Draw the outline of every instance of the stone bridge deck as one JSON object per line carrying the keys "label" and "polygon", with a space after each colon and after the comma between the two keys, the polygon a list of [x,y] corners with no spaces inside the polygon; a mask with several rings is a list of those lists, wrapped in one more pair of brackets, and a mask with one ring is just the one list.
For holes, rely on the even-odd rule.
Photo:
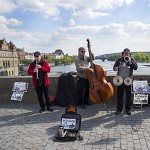
{"label": "stone bridge deck", "polygon": [[115,105],[110,103],[104,110],[104,105],[100,104],[96,104],[91,106],[87,106],[87,109],[83,110],[84,109],[77,108],[78,113],[82,116],[81,130],[81,134],[83,137],[83,141],[65,142],[53,142],[52,137],[56,134],[58,126],[60,125],[60,119],[65,110],[65,107],[53,106],[55,112],[45,112],[41,114],[37,113],[39,109],[39,105],[35,103],[22,103],[22,112],[21,114],[20,103],[16,101],[13,101],[9,103],[0,103],[0,150],[64,150],[103,150],[150,150],[150,112],[149,110],[150,106],[143,106],[142,113],[140,108],[132,107],[132,115],[128,116],[123,113],[119,115],[115,116]]}

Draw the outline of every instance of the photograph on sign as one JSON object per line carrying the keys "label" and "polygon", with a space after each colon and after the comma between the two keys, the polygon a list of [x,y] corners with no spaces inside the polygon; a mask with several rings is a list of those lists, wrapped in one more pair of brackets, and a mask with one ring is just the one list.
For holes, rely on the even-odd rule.
{"label": "photograph on sign", "polygon": [[134,80],[133,83],[133,92],[136,93],[147,93],[147,88],[148,84],[147,80],[139,81]]}
{"label": "photograph on sign", "polygon": [[134,96],[133,100],[133,104],[148,104],[148,94],[139,94],[135,93]]}
{"label": "photograph on sign", "polygon": [[27,92],[28,87],[28,83],[24,82],[14,82],[12,91],[22,91]]}
{"label": "photograph on sign", "polygon": [[66,129],[75,129],[76,125],[76,119],[74,119],[62,118],[61,126],[65,127],[63,128]]}
{"label": "photograph on sign", "polygon": [[22,101],[22,96],[23,98],[24,91],[14,91],[11,97],[11,100]]}

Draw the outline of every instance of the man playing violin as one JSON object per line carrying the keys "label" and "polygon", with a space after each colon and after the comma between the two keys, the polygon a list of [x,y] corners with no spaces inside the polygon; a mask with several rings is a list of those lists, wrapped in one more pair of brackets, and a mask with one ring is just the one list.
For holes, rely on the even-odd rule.
{"label": "man playing violin", "polygon": [[[116,73],[124,79],[128,77],[133,77],[133,70],[137,70],[138,66],[136,62],[132,57],[131,59],[131,54],[129,49],[127,48],[125,48],[122,53],[122,57],[117,59],[113,67],[113,70],[118,72]],[[125,104],[126,113],[127,115],[131,115],[131,107],[132,103],[131,96],[131,84],[129,85],[125,85],[127,84],[123,83],[119,86],[117,86],[117,109],[116,114],[120,114],[122,112],[123,108],[123,101],[124,89],[126,92],[126,106]]]}

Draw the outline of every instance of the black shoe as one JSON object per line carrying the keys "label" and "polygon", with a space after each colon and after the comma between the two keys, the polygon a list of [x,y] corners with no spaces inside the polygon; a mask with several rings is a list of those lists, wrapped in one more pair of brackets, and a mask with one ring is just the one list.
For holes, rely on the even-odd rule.
{"label": "black shoe", "polygon": [[118,110],[115,112],[116,115],[121,114],[122,111]]}
{"label": "black shoe", "polygon": [[40,109],[39,112],[40,113],[44,112],[46,110],[44,109]]}
{"label": "black shoe", "polygon": [[131,115],[131,111],[126,111],[127,116],[128,115]]}
{"label": "black shoe", "polygon": [[53,112],[53,108],[52,107],[48,107],[47,110]]}
{"label": "black shoe", "polygon": [[85,109],[86,109],[85,105],[83,104],[79,106],[80,108]]}

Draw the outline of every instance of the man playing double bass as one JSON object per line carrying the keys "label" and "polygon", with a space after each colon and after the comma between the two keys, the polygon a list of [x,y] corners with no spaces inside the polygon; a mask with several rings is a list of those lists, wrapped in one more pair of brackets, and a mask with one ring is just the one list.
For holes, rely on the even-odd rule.
{"label": "man playing double bass", "polygon": [[90,58],[85,56],[85,53],[86,51],[84,47],[80,47],[78,50],[78,56],[75,61],[75,63],[77,74],[78,81],[77,84],[77,106],[78,104],[80,108],[85,109],[86,109],[85,104],[89,105],[89,81],[87,77],[87,73],[89,69],[90,70],[93,72],[93,69],[89,67]]}
{"label": "man playing double bass", "polygon": [[[122,53],[122,57],[120,58],[118,58],[113,67],[113,70],[118,72],[117,74],[123,78],[124,79],[128,77],[134,78],[133,77],[133,70],[137,70],[138,66],[136,62],[132,57],[131,59],[131,54],[129,49],[127,48],[125,48]],[[127,115],[131,115],[131,107],[132,103],[131,98],[131,85],[125,85],[125,83],[124,83],[119,86],[117,86],[117,109],[116,114],[120,114],[122,112],[123,108],[123,99],[124,89],[126,92],[126,106],[125,104],[126,113]]]}

